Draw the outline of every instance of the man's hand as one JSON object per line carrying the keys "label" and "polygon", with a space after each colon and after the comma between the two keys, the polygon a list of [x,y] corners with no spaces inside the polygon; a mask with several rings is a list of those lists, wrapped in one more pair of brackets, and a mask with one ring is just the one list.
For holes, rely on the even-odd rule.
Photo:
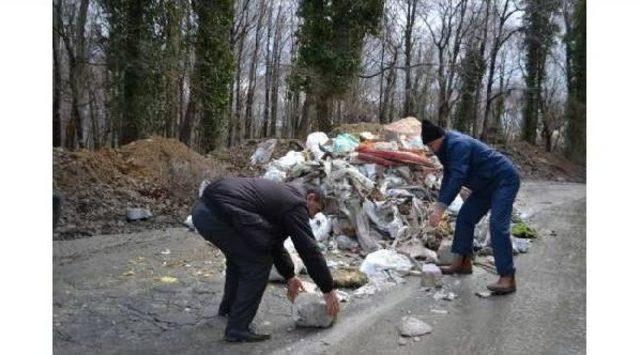
{"label": "man's hand", "polygon": [[289,300],[293,303],[295,299],[300,292],[306,292],[300,279],[294,276],[288,280],[287,280],[286,284],[287,288],[287,296]]}
{"label": "man's hand", "polygon": [[444,212],[444,208],[441,207],[443,206],[435,206],[432,212],[430,213],[429,218],[429,225],[434,228],[438,226],[441,220],[442,216]]}
{"label": "man's hand", "polygon": [[335,317],[339,311],[339,301],[335,292],[335,289],[331,291],[323,294],[326,305],[326,310],[327,314],[333,317]]}

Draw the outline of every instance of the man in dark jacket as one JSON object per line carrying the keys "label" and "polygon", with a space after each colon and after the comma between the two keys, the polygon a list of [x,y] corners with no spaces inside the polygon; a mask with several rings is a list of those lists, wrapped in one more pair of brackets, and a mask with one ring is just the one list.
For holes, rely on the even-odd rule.
{"label": "man in dark jacket", "polygon": [[488,289],[496,293],[508,293],[516,291],[515,273],[510,235],[510,224],[513,204],[520,186],[520,179],[517,170],[508,158],[481,142],[466,135],[453,131],[447,131],[424,119],[422,123],[422,139],[437,156],[445,170],[437,203],[429,218],[430,226],[437,226],[445,210],[456,197],[463,186],[473,190],[458,213],[452,248],[452,252],[460,255],[451,266],[441,268],[444,274],[470,274],[472,270],[473,239],[475,226],[486,213],[491,210],[490,224],[491,242],[497,270],[500,277],[497,283],[488,285]]}
{"label": "man in dark jacket", "polygon": [[256,314],[273,264],[286,281],[288,297],[292,303],[300,291],[304,291],[301,281],[295,276],[293,262],[283,243],[289,235],[309,274],[324,294],[328,315],[335,316],[340,308],[334,289],[333,280],[324,258],[318,247],[308,220],[324,208],[324,195],[320,189],[282,183],[260,178],[222,178],[208,185],[193,210],[192,218],[197,231],[205,238],[221,249],[226,258],[226,277],[224,293],[219,309],[219,315],[229,317],[225,333],[225,339],[232,342],[247,341],[259,341],[269,339],[268,335],[257,334],[248,327]]}

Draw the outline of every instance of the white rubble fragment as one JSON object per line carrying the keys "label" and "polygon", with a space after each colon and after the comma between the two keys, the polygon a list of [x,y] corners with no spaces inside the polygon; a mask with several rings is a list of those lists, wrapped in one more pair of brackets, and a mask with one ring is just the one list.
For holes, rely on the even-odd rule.
{"label": "white rubble fragment", "polygon": [[309,220],[310,225],[314,236],[317,241],[322,242],[328,238],[332,228],[331,220],[328,218],[322,212],[318,212],[313,218]]}
{"label": "white rubble fragment", "polygon": [[439,267],[432,263],[423,265],[422,270],[422,276],[421,287],[435,287],[440,286],[443,275]]}
{"label": "white rubble fragment", "polygon": [[318,293],[311,293],[305,292],[297,296],[293,305],[293,316],[297,327],[313,327],[326,328],[331,326],[334,322],[336,318],[327,315],[325,302],[322,295]]}
{"label": "white rubble fragment", "polygon": [[486,298],[491,297],[492,293],[489,291],[477,291],[479,292],[475,292],[475,295],[482,298]]}
{"label": "white rubble fragment", "polygon": [[126,217],[127,221],[147,220],[153,216],[151,212],[148,209],[144,208],[128,208],[126,211]]}
{"label": "white rubble fragment", "polygon": [[350,300],[350,296],[347,292],[340,290],[336,290],[336,295],[339,301],[340,302],[345,303],[349,301]]}
{"label": "white rubble fragment", "polygon": [[407,337],[417,337],[423,335],[428,334],[432,332],[432,327],[428,324],[412,316],[403,316],[401,321],[398,325],[398,330],[401,335]]}
{"label": "white rubble fragment", "polygon": [[195,229],[195,227],[193,223],[192,216],[193,215],[189,215],[183,222],[183,223],[189,230],[194,231]]}
{"label": "white rubble fragment", "polygon": [[457,296],[456,294],[452,292],[440,291],[433,295],[433,298],[436,300],[440,300],[453,301]]}
{"label": "white rubble fragment", "polygon": [[366,274],[370,279],[386,279],[390,273],[396,272],[399,276],[404,276],[410,271],[413,266],[413,264],[408,257],[390,249],[381,249],[367,255],[360,267],[360,271]]}

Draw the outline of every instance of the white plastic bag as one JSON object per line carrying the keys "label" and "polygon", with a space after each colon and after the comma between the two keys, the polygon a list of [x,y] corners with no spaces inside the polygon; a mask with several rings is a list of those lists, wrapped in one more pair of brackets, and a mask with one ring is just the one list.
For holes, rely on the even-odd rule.
{"label": "white plastic bag", "polygon": [[251,157],[251,164],[254,165],[258,164],[261,165],[268,163],[272,155],[276,145],[277,141],[276,139],[270,139],[258,145],[258,147],[254,153]]}
{"label": "white plastic bag", "polygon": [[321,159],[324,153],[319,147],[319,145],[323,145],[329,141],[328,136],[323,132],[313,132],[307,136],[307,138],[305,146],[307,150],[311,151],[315,160]]}
{"label": "white plastic bag", "polygon": [[312,230],[314,236],[317,241],[322,242],[328,238],[332,228],[332,224],[330,219],[325,216],[322,212],[318,212],[313,218],[309,220]]}
{"label": "white plastic bag", "polygon": [[387,277],[388,272],[395,272],[401,276],[406,275],[411,269],[414,266],[407,256],[400,254],[393,250],[387,249],[381,249],[367,255],[360,267],[360,271],[366,274],[370,279],[383,279]]}

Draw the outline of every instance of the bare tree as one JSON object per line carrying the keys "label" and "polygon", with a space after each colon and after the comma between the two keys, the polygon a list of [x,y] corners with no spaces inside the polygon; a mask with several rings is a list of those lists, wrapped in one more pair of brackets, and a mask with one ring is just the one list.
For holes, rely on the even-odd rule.
{"label": "bare tree", "polygon": [[497,18],[497,27],[495,37],[493,41],[490,53],[488,73],[487,76],[486,97],[484,113],[482,123],[482,132],[480,138],[484,140],[488,139],[487,135],[491,126],[494,130],[500,127],[496,119],[492,121],[489,116],[491,109],[492,99],[493,101],[492,91],[495,73],[496,63],[499,51],[502,47],[518,30],[517,28],[507,31],[505,30],[505,26],[510,17],[514,15],[520,9],[512,6],[511,0],[505,0],[501,11],[498,10],[498,3],[494,3],[493,11]]}
{"label": "bare tree", "polygon": [[256,72],[258,64],[261,36],[263,21],[266,10],[266,0],[260,0],[258,16],[254,39],[255,41],[253,52],[252,51],[251,64],[249,70],[248,91],[247,89],[246,103],[245,126],[244,139],[253,138],[253,123],[254,119],[253,114],[253,108],[256,85]]}
{"label": "bare tree", "polygon": [[404,94],[405,98],[404,103],[404,116],[409,116],[414,114],[412,104],[411,72],[411,65],[413,38],[412,38],[416,15],[417,0],[406,0],[406,22],[404,32],[405,75],[405,79]]}

